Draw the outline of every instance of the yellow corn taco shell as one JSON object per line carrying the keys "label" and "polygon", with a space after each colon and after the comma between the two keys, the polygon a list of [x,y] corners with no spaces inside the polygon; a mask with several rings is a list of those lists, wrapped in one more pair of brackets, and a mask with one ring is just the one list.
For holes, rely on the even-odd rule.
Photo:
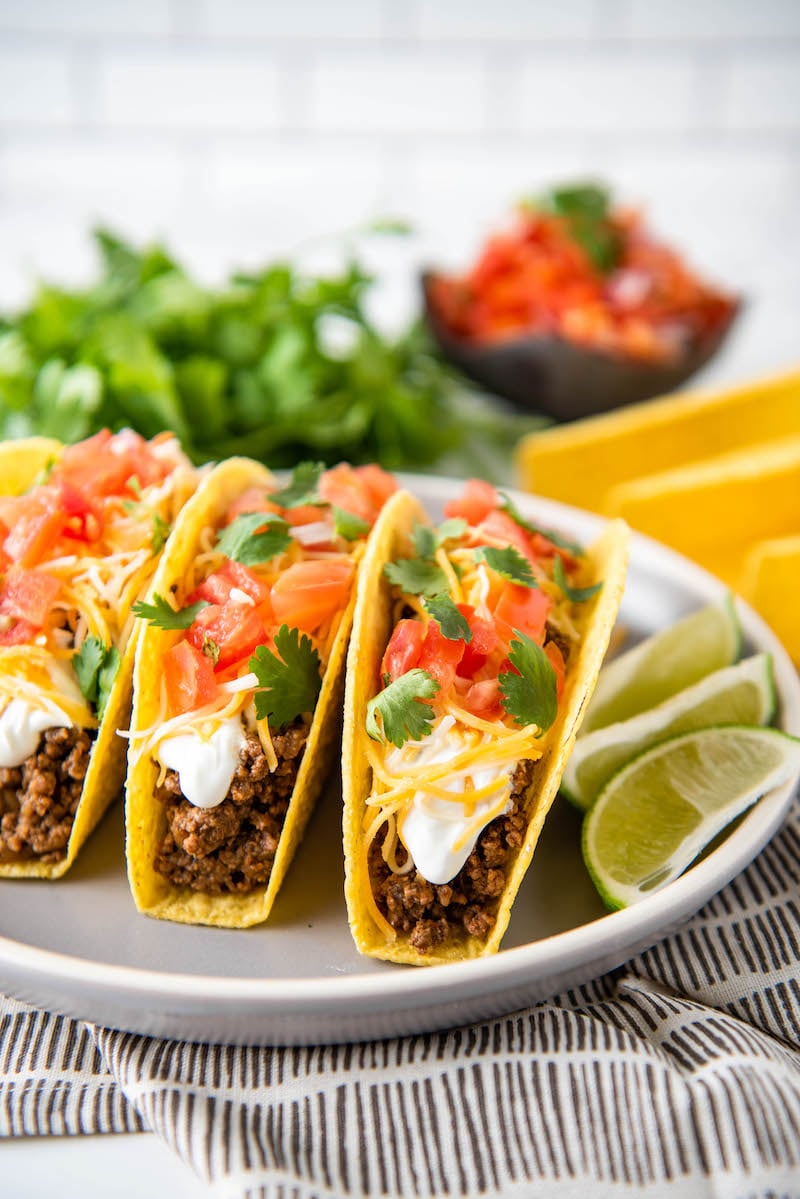
{"label": "yellow corn taco shell", "polygon": [[509,921],[513,901],[531,861],[546,815],[556,795],[587,702],[592,693],[621,601],[627,567],[629,532],[623,521],[611,521],[597,541],[586,551],[591,579],[604,581],[601,591],[580,607],[580,648],[570,658],[556,722],[550,730],[542,757],[536,762],[533,780],[526,792],[524,803],[528,822],[526,837],[509,869],[492,930],[484,941],[469,935],[422,955],[401,932],[391,938],[373,917],[364,825],[365,802],[372,789],[372,770],[368,763],[366,723],[367,704],[377,690],[380,663],[392,630],[390,585],[382,573],[386,563],[401,555],[413,525],[428,520],[415,497],[401,491],[388,502],[373,533],[373,541],[362,565],[351,641],[348,653],[342,760],[344,809],[345,893],[352,935],[361,953],[389,961],[419,965],[432,965],[484,956],[497,951]]}
{"label": "yellow corn taco shell", "polygon": [[[121,795],[126,772],[126,743],[116,732],[128,724],[131,704],[132,674],[138,628],[134,628],[122,652],[120,663],[99,727],[94,720],[86,720],[86,727],[97,727],[97,734],[92,744],[80,800],[74,816],[65,856],[54,863],[34,859],[0,862],[0,878],[59,878],[69,870],[80,850],[113,800]],[[64,447],[60,442],[44,437],[4,443],[0,448],[0,495],[18,495],[34,485],[41,473],[58,460]],[[0,647],[0,675],[14,665],[34,682],[39,671],[46,677],[29,646]],[[194,481],[187,472],[185,484],[176,494],[176,503],[182,504],[194,486]]]}
{"label": "yellow corn taco shell", "polygon": [[[179,922],[241,929],[266,920],[322,787],[329,774],[339,734],[344,660],[350,632],[356,591],[354,587],[331,650],[305,748],[267,885],[245,893],[206,894],[171,882],[154,870],[155,853],[168,828],[164,804],[154,796],[160,768],[149,754],[137,752],[137,732],[151,727],[158,717],[160,700],[159,660],[177,636],[149,624],[142,630],[134,670],[134,698],[126,795],[126,829],[128,878],[137,908],[150,916]],[[217,525],[232,502],[249,486],[278,487],[269,472],[257,462],[239,458],[225,461],[211,472],[181,515],[175,527],[157,591],[165,595],[184,579],[197,552],[201,530]]]}

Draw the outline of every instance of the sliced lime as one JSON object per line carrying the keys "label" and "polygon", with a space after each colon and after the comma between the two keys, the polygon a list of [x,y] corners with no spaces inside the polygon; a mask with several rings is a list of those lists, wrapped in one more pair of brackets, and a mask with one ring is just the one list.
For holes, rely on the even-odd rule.
{"label": "sliced lime", "polygon": [[735,662],[741,651],[741,629],[730,595],[723,602],[700,609],[637,645],[610,662],[601,671],[594,694],[582,724],[582,734],[625,720],[655,706],[714,671]]}
{"label": "sliced lime", "polygon": [[773,719],[776,703],[771,655],[760,654],[715,672],[656,706],[634,717],[594,731],[578,739],[562,778],[561,790],[572,803],[584,810],[588,809],[608,781],[628,762],[652,746],[668,738],[694,730],[722,724],[765,725]]}
{"label": "sliced lime", "polygon": [[800,740],[774,729],[728,726],[694,731],[668,740],[646,751],[613,777],[585,817],[583,829],[583,856],[590,874],[606,905],[613,909],[629,906],[675,879],[717,834],[765,793],[800,773]]}

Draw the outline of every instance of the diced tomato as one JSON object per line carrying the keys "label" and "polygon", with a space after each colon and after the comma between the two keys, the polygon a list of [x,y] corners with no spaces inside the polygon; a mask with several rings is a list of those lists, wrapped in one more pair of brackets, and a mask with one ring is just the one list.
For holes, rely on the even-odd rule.
{"label": "diced tomato", "polygon": [[231,590],[238,588],[251,598],[259,605],[265,602],[269,594],[269,585],[246,566],[230,559],[217,571],[207,577],[187,599],[187,606],[199,600],[205,600],[212,604],[222,605],[229,599]]}
{"label": "diced tomato", "polygon": [[495,488],[487,482],[477,479],[469,479],[466,484],[462,496],[447,503],[444,509],[445,516],[449,518],[463,518],[471,525],[476,526],[480,524],[492,510],[496,508],[498,500],[498,494]]}
{"label": "diced tomato", "polygon": [[291,527],[307,525],[326,520],[328,513],[327,509],[318,505],[307,504],[288,508],[283,510],[284,517]]}
{"label": "diced tomato", "polygon": [[470,684],[461,698],[462,706],[468,711],[481,719],[490,720],[498,718],[501,713],[501,696],[498,677]]}
{"label": "diced tomato", "polygon": [[63,529],[65,517],[60,507],[58,492],[51,488],[41,488],[27,495],[16,498],[9,531],[3,549],[8,558],[24,567],[32,567],[39,564],[56,543]]}
{"label": "diced tomato", "polygon": [[0,613],[13,616],[18,620],[25,620],[39,629],[43,626],[61,587],[61,581],[56,577],[39,570],[24,570],[17,567],[11,567],[6,576],[0,592]]}
{"label": "diced tomato", "polygon": [[0,614],[0,647],[4,647],[29,643],[40,630],[36,626],[23,619],[18,619],[9,614]]}
{"label": "diced tomato", "polygon": [[227,511],[224,523],[228,524],[242,514],[256,512],[264,512],[279,513],[281,510],[278,505],[268,499],[269,489],[262,487],[250,487],[244,490],[241,494],[231,505]]}
{"label": "diced tomato", "polygon": [[380,673],[382,679],[387,674],[392,681],[417,666],[423,642],[425,638],[425,629],[421,620],[401,619],[395,627],[381,662]]}
{"label": "diced tomato", "polygon": [[54,470],[53,478],[70,484],[89,497],[105,497],[113,495],[136,496],[135,478],[141,488],[163,481],[170,469],[169,462],[154,455],[150,444],[137,433],[127,430],[112,435],[107,428],[88,439],[65,448]]}
{"label": "diced tomato", "polygon": [[480,522],[480,532],[487,537],[512,546],[518,550],[526,559],[530,560],[534,558],[529,535],[508,513],[501,510],[493,510],[485,519]]}
{"label": "diced tomato", "polygon": [[458,675],[467,678],[472,678],[485,663],[490,655],[498,645],[500,640],[493,621],[476,615],[475,607],[465,604],[456,605],[468,621],[472,635],[472,640],[465,644],[464,652],[457,668]]}
{"label": "diced tomato", "polygon": [[429,673],[439,682],[442,692],[448,691],[453,684],[457,668],[465,649],[465,643],[462,639],[452,640],[445,637],[436,621],[431,620],[428,625],[417,665]]}
{"label": "diced tomato", "polygon": [[212,604],[198,612],[187,634],[188,639],[198,650],[202,650],[207,640],[212,641],[219,651],[217,666],[220,670],[249,656],[257,646],[266,641],[266,633],[261,615],[255,607],[229,600],[222,605]]}
{"label": "diced tomato", "polygon": [[68,482],[62,481],[59,486],[60,502],[64,515],[63,536],[88,542],[99,540],[103,527],[102,513],[99,507],[91,502],[84,494]]}
{"label": "diced tomato", "polygon": [[334,615],[345,608],[349,600],[354,567],[349,559],[336,560],[311,560],[294,563],[281,574],[273,586],[270,596],[276,622],[310,632],[317,630]]}
{"label": "diced tomato", "polygon": [[161,664],[170,712],[175,714],[198,709],[214,699],[216,692],[216,684],[213,665],[210,658],[189,641],[181,640],[163,655]]}
{"label": "diced tomato", "polygon": [[557,699],[560,701],[563,692],[565,680],[565,664],[563,655],[557,644],[550,640],[544,647],[544,651],[553,666],[556,676],[556,683]]}
{"label": "diced tomato", "polygon": [[517,584],[509,583],[502,591],[495,608],[494,614],[499,633],[508,645],[513,635],[513,630],[518,630],[531,638],[539,644],[543,644],[546,620],[552,606],[552,602],[545,592],[538,588],[528,588]]}
{"label": "diced tomato", "polygon": [[338,507],[372,524],[377,516],[386,498],[396,490],[396,481],[378,466],[354,467],[346,463],[341,463],[321,474],[318,490],[320,497],[330,504]]}

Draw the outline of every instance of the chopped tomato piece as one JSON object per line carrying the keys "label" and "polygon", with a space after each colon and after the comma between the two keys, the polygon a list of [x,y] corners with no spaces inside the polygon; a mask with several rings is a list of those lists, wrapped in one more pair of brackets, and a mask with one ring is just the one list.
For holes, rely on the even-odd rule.
{"label": "chopped tomato piece", "polygon": [[371,525],[377,516],[386,499],[396,488],[396,481],[378,466],[354,467],[346,463],[341,463],[327,471],[320,477],[318,488],[319,496],[330,504],[338,507],[364,520]]}
{"label": "chopped tomato piece", "polygon": [[226,524],[232,523],[237,517],[245,513],[264,512],[279,513],[281,510],[278,505],[268,499],[269,489],[256,486],[245,489],[227,510],[225,520]]}
{"label": "chopped tomato piece", "polygon": [[462,639],[452,640],[445,637],[436,621],[431,620],[428,625],[417,665],[430,674],[439,682],[442,692],[448,691],[455,680],[457,668],[465,649],[465,643]]}
{"label": "chopped tomato piece", "polygon": [[556,685],[557,699],[560,701],[563,692],[565,681],[565,663],[563,655],[560,649],[556,643],[552,641],[548,641],[543,648],[553,667],[556,675]]}
{"label": "chopped tomato piece", "polygon": [[468,711],[481,719],[490,720],[497,719],[501,714],[501,696],[498,678],[492,678],[470,684],[461,698],[462,706]]}
{"label": "chopped tomato piece", "polygon": [[539,644],[543,644],[547,617],[552,607],[552,602],[545,592],[538,588],[528,588],[521,585],[509,583],[501,593],[494,612],[497,628],[507,645],[512,638],[514,630],[518,630],[531,638]]}
{"label": "chopped tomato piece", "polygon": [[246,566],[230,559],[217,571],[207,577],[187,599],[187,606],[199,600],[205,600],[212,604],[223,604],[229,599],[231,591],[236,588],[244,592],[258,605],[263,603],[269,595],[269,586]]}
{"label": "chopped tomato piece", "polygon": [[421,621],[410,619],[401,619],[395,627],[383,657],[380,668],[381,679],[387,674],[392,681],[418,665],[422,644],[425,638],[425,629]]}
{"label": "chopped tomato piece", "polygon": [[257,646],[266,641],[266,633],[260,613],[251,605],[229,600],[222,604],[212,604],[198,612],[187,634],[189,641],[200,651],[210,640],[219,652],[216,665],[220,670],[249,656]]}
{"label": "chopped tomato piece", "polygon": [[0,647],[4,647],[28,643],[35,637],[39,630],[36,626],[23,619],[18,619],[12,615],[0,613]]}
{"label": "chopped tomato piece", "polygon": [[534,558],[529,535],[508,513],[501,510],[493,510],[485,519],[480,522],[480,533],[491,539],[510,545],[517,549],[526,559],[530,560]]}
{"label": "chopped tomato piece", "polygon": [[65,537],[89,542],[98,540],[103,530],[102,514],[98,506],[94,504],[80,491],[68,482],[62,481],[59,486],[60,504],[65,516],[63,531]]}
{"label": "chopped tomato piece", "polygon": [[52,607],[53,603],[61,588],[61,581],[56,577],[39,570],[25,570],[13,566],[7,573],[0,595],[0,612],[28,622],[39,629],[43,626]]}
{"label": "chopped tomato piece", "polygon": [[114,495],[136,496],[137,485],[143,487],[162,481],[170,470],[170,463],[155,456],[149,443],[138,434],[128,429],[114,435],[106,429],[83,441],[65,448],[55,468],[53,477],[66,482],[88,496],[103,497]]}
{"label": "chopped tomato piece", "polygon": [[169,708],[172,714],[195,710],[211,702],[217,693],[213,665],[210,658],[189,641],[181,640],[163,655],[161,662]]}
{"label": "chopped tomato piece", "polygon": [[344,559],[340,561],[332,560],[311,560],[294,563],[279,576],[272,588],[271,600],[276,622],[310,632],[317,630],[338,612],[345,608],[349,600],[354,568],[352,561]]}
{"label": "chopped tomato piece", "polygon": [[462,496],[447,503],[444,509],[445,516],[449,518],[463,518],[470,524],[476,526],[480,524],[491,511],[495,509],[498,501],[498,495],[496,490],[490,483],[477,479],[469,479],[466,484]]}
{"label": "chopped tomato piece", "polygon": [[457,673],[463,677],[472,679],[481,668],[498,645],[500,640],[493,621],[477,616],[475,608],[466,604],[458,604],[459,611],[466,617],[473,637],[465,646],[464,652],[458,666]]}
{"label": "chopped tomato piece", "polygon": [[17,498],[11,526],[3,547],[8,558],[24,567],[32,567],[42,561],[58,540],[64,525],[64,514],[60,508],[58,495],[52,488],[43,488],[28,495]]}

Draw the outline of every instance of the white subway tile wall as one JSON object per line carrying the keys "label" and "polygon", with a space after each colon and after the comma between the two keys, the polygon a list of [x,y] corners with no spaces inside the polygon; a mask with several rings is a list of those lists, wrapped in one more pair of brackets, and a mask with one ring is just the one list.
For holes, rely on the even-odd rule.
{"label": "white subway tile wall", "polygon": [[103,222],[137,239],[164,237],[199,274],[213,281],[235,266],[255,266],[274,255],[301,252],[322,264],[334,251],[324,239],[380,216],[406,216],[417,232],[408,242],[365,247],[384,281],[375,303],[386,324],[401,322],[415,309],[417,271],[423,263],[465,264],[488,230],[502,222],[513,201],[554,181],[592,176],[608,180],[624,200],[643,206],[655,227],[710,276],[745,293],[747,308],[727,349],[705,373],[707,383],[728,382],[800,361],[800,2],[794,0],[263,0],[0,0],[0,307],[22,302],[40,276],[76,282],[93,269],[89,228]]}

